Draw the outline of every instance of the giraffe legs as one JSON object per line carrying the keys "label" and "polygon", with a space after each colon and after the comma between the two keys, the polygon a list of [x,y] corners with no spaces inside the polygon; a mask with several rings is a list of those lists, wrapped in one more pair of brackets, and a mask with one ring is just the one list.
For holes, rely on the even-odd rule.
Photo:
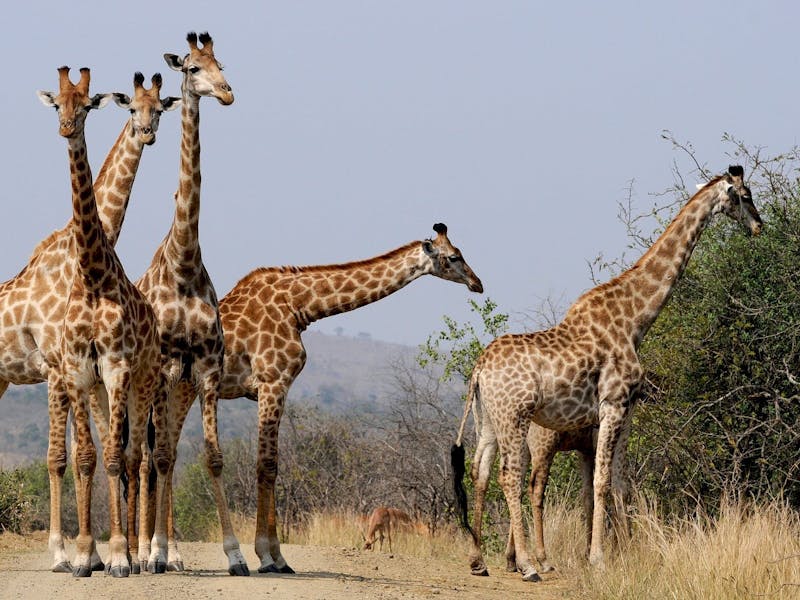
{"label": "giraffe legs", "polygon": [[584,515],[586,531],[586,557],[588,558],[592,542],[592,518],[594,506],[593,489],[593,479],[595,454],[590,448],[581,452],[582,495]]}
{"label": "giraffe legs", "polygon": [[91,530],[91,500],[93,475],[96,467],[97,456],[89,424],[89,416],[87,408],[88,399],[85,391],[72,388],[68,386],[68,392],[73,412],[74,423],[73,427],[74,435],[77,440],[74,465],[76,465],[75,482],[78,501],[78,513],[79,533],[76,539],[76,553],[72,571],[74,577],[86,577],[91,576],[91,557],[96,550],[96,546]]}
{"label": "giraffe legs", "polygon": [[220,372],[217,371],[204,379],[202,385],[202,415],[206,452],[206,461],[213,488],[218,514],[223,535],[223,548],[229,562],[228,571],[230,575],[246,576],[250,574],[245,558],[241,552],[238,540],[234,533],[229,513],[227,501],[222,481],[223,458],[219,443],[217,421],[217,407],[219,395]]}
{"label": "giraffe legs", "polygon": [[481,539],[484,503],[492,468],[497,451],[497,438],[488,416],[484,411],[482,418],[482,424],[478,438],[472,468],[472,475],[475,499],[473,513],[473,533],[472,546],[469,557],[472,576],[488,576],[488,571],[483,558],[480,544]]}
{"label": "giraffe legs", "polygon": [[[113,376],[106,377],[109,400],[110,417],[108,435],[103,448],[103,457],[108,479],[109,493],[109,507],[110,527],[108,572],[115,577],[127,577],[130,573],[130,565],[128,557],[128,541],[123,532],[121,514],[120,474],[122,470],[127,468],[127,460],[123,455],[121,445],[124,423],[127,413],[133,419],[130,424],[131,442],[128,449],[133,448],[130,460],[135,461],[137,456],[141,462],[141,417],[128,404],[131,376],[130,371],[123,371]],[[138,471],[138,463],[134,470]]]}
{"label": "giraffe legs", "polygon": [[521,466],[525,461],[523,461],[525,440],[520,431],[515,430],[509,433],[514,437],[498,439],[501,451],[499,481],[504,493],[508,505],[511,523],[511,528],[515,543],[517,568],[522,574],[524,581],[540,581],[541,578],[531,562],[527,552],[520,490],[522,485],[523,477]]}
{"label": "giraffe legs", "polygon": [[543,517],[545,492],[549,477],[550,470],[556,452],[559,439],[559,433],[532,423],[528,431],[527,439],[532,459],[532,465],[529,492],[533,516],[535,544],[535,556],[543,573],[553,571],[554,567],[548,562],[545,550]]}
{"label": "giraffe legs", "polygon": [[261,562],[258,572],[262,573],[273,572],[294,573],[281,554],[277,531],[277,521],[275,497],[275,482],[277,477],[278,459],[278,432],[289,382],[280,381],[273,384],[263,384],[259,385],[258,406],[259,429],[257,474],[258,492],[255,550]]}
{"label": "giraffe legs", "polygon": [[611,486],[614,454],[616,453],[627,412],[622,402],[614,402],[607,399],[601,399],[599,412],[600,424],[595,461],[595,467],[593,488],[594,500],[592,523],[592,535],[589,553],[589,563],[602,569],[604,563],[603,541],[604,535],[606,497]]}
{"label": "giraffe legs", "polygon": [[[62,529],[62,485],[67,462],[66,451],[66,432],[69,410],[69,398],[62,386],[60,378],[53,370],[49,378],[48,385],[49,436],[48,445],[48,468],[50,492],[50,531],[48,545],[54,560],[52,568],[52,572],[71,573],[72,567],[65,550]],[[77,469],[74,469],[77,489]],[[7,388],[9,382],[3,382]]]}
{"label": "giraffe legs", "polygon": [[[152,404],[151,417],[155,435],[152,462],[156,470],[155,498],[150,500],[150,494],[143,491],[142,496],[149,497],[140,503],[140,507],[144,509],[140,515],[140,540],[145,534],[149,535],[151,525],[153,532],[147,564],[147,570],[151,573],[164,573],[168,567],[168,529],[171,523],[171,480],[175,462],[177,439],[172,444],[171,429],[171,407],[168,401],[169,396],[160,371],[147,382],[159,382],[151,391]],[[141,562],[143,556],[143,543],[140,541],[139,557]],[[154,506],[154,519],[151,511]],[[140,467],[140,474],[144,471]],[[181,561],[179,555],[176,560]]]}

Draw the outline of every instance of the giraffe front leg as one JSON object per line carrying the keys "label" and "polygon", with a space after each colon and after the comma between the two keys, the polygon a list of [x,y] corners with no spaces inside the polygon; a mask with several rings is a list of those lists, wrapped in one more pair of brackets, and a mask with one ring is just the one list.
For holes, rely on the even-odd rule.
{"label": "giraffe front leg", "polygon": [[[140,464],[138,475],[139,482],[138,511],[139,521],[137,558],[132,565],[132,572],[136,574],[147,571],[147,565],[150,553],[150,540],[154,530],[155,512],[155,480],[151,481],[155,476],[149,442],[143,442],[142,447],[142,460]],[[148,418],[148,439],[150,435],[150,431],[153,427],[152,421]]]}
{"label": "giraffe front leg", "polygon": [[[107,379],[112,383],[109,395],[110,405],[110,418],[108,436],[103,449],[103,456],[106,469],[109,489],[109,511],[110,525],[108,573],[116,578],[126,577],[130,576],[130,565],[128,556],[128,542],[122,528],[121,495],[120,473],[125,468],[121,445],[124,423],[128,409],[128,399],[130,383],[130,374],[126,371]],[[140,451],[141,439],[141,432],[136,432],[137,424],[131,423],[134,430],[130,433],[138,438],[136,451]],[[138,421],[138,416],[134,414],[133,418]]]}
{"label": "giraffe front leg", "polygon": [[[153,400],[151,414],[154,433],[152,460],[156,473],[156,481],[154,497],[150,508],[154,507],[153,532],[147,564],[147,572],[160,574],[166,572],[168,561],[168,542],[167,531],[171,514],[171,482],[176,454],[177,438],[173,444],[170,429],[171,422],[168,402],[171,398],[168,394],[162,378],[154,376],[153,380],[161,382],[153,391],[152,396]],[[149,518],[145,526],[149,527]]]}
{"label": "giraffe front leg", "polygon": [[245,559],[240,549],[238,540],[234,533],[222,480],[223,458],[219,443],[217,421],[217,406],[219,395],[219,371],[204,378],[202,386],[203,401],[202,406],[202,413],[206,452],[206,464],[212,483],[218,515],[223,535],[223,549],[228,559],[228,573],[233,576],[249,576],[249,570]]}
{"label": "giraffe front leg", "polygon": [[275,389],[279,384],[273,386],[263,385],[259,387],[259,438],[257,476],[259,490],[256,529],[255,551],[261,562],[258,572],[294,573],[293,569],[287,564],[280,551],[280,545],[277,534],[277,521],[275,495],[275,484],[277,476],[278,454],[278,435],[287,385],[277,393]]}
{"label": "giraffe front leg", "polygon": [[[65,550],[62,529],[62,485],[67,462],[66,451],[66,432],[69,410],[69,399],[62,387],[60,379],[51,375],[48,382],[48,401],[49,423],[48,458],[48,468],[50,492],[50,529],[48,545],[53,557],[53,564],[51,571],[59,573],[71,573],[73,569]],[[77,491],[78,487],[78,470],[74,469]]]}
{"label": "giraffe front leg", "polygon": [[605,524],[606,498],[610,488],[613,458],[619,439],[625,416],[625,409],[620,402],[612,402],[607,400],[600,403],[600,423],[595,461],[594,481],[593,483],[594,501],[592,523],[591,542],[589,554],[589,563],[600,569],[604,568],[604,556],[603,545],[605,534]]}
{"label": "giraffe front leg", "polygon": [[76,555],[74,560],[72,573],[74,577],[89,577],[92,573],[92,557],[96,552],[96,546],[91,530],[91,502],[93,477],[97,460],[97,455],[91,433],[85,395],[78,390],[73,389],[69,394],[73,411],[73,427],[74,435],[77,440],[75,455],[75,461],[76,471],[75,475],[76,493],[78,504],[78,515],[79,533],[76,539]]}

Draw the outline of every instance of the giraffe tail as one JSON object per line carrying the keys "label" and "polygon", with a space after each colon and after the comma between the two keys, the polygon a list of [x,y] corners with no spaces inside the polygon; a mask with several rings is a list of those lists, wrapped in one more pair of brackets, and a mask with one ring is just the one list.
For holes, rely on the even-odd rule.
{"label": "giraffe tail", "polygon": [[477,381],[477,373],[473,370],[465,402],[465,408],[456,442],[451,448],[451,465],[453,477],[454,494],[462,528],[470,534],[476,544],[480,543],[469,523],[468,505],[466,492],[463,481],[465,474],[465,453],[463,445],[463,436],[466,423],[471,409],[479,392]]}

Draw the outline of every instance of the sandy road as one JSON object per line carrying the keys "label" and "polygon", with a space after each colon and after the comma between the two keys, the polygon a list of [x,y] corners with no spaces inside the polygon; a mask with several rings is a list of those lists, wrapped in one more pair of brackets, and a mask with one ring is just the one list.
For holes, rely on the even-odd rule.
{"label": "sandy road", "polygon": [[[180,548],[188,571],[157,576],[141,575],[117,580],[98,572],[86,580],[49,572],[50,560],[44,533],[24,538],[3,533],[0,537],[0,598],[26,598],[51,600],[142,599],[224,599],[267,597],[286,599],[341,600],[358,598],[393,599],[442,599],[508,600],[521,594],[533,599],[570,598],[568,583],[556,575],[546,575],[543,582],[536,584],[523,583],[519,577],[496,569],[489,578],[469,576],[466,564],[364,551],[352,548],[282,545],[283,554],[298,573],[294,575],[254,574],[246,578],[232,577],[227,574],[225,557],[219,543],[183,543]],[[251,546],[242,548],[252,572],[259,565]],[[100,555],[105,556],[106,546],[100,544]]]}

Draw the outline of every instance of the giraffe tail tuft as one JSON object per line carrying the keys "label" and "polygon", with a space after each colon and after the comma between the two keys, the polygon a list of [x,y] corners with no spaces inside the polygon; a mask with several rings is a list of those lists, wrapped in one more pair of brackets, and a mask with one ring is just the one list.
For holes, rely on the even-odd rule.
{"label": "giraffe tail tuft", "polygon": [[451,447],[451,465],[453,473],[453,481],[456,504],[459,514],[461,525],[472,537],[478,543],[477,537],[470,525],[469,521],[466,491],[463,484],[463,480],[465,473],[465,453],[464,448],[459,441]]}

